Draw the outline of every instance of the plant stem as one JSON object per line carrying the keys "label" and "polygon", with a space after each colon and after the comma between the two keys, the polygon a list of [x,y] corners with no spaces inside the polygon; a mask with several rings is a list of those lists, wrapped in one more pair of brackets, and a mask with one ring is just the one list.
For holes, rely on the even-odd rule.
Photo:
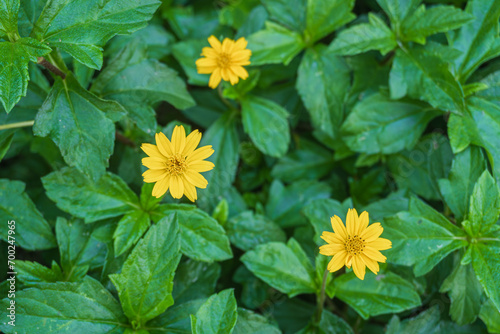
{"label": "plant stem", "polygon": [[122,143],[127,146],[134,148],[136,147],[136,144],[131,140],[127,137],[121,133],[117,131],[115,133],[115,138]]}
{"label": "plant stem", "polygon": [[320,325],[319,324],[321,320],[326,294],[326,287],[327,277],[329,272],[328,269],[325,269],[323,277],[322,285],[321,289],[320,294],[318,297],[317,304],[317,308],[315,316],[316,324]]}
{"label": "plant stem", "polygon": [[222,102],[232,110],[234,110],[235,109],[233,105],[223,96],[222,87],[222,86],[220,83],[217,88],[218,94]]}
{"label": "plant stem", "polygon": [[48,61],[43,57],[39,57],[37,60],[38,64],[39,64],[60,77],[64,80],[66,78],[66,74],[53,64]]}
{"label": "plant stem", "polygon": [[8,129],[26,127],[33,126],[34,122],[34,120],[30,121],[27,121],[15,123],[6,124],[4,125],[0,125],[0,130],[4,130]]}

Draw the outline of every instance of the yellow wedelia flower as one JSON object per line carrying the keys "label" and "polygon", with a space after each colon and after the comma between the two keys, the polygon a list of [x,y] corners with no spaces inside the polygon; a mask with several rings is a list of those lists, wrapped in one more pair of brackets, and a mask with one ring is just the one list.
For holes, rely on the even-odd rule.
{"label": "yellow wedelia flower", "polygon": [[222,79],[229,82],[233,85],[238,83],[240,77],[244,80],[248,78],[248,72],[242,67],[250,64],[251,51],[246,48],[248,42],[242,37],[235,41],[225,37],[222,43],[213,35],[208,38],[211,47],[203,47],[201,55],[206,58],[201,58],[196,61],[197,71],[201,74],[211,74],[209,82],[209,87],[215,89],[219,84]]}
{"label": "yellow wedelia flower", "polygon": [[373,273],[377,274],[379,270],[379,262],[385,263],[386,257],[381,254],[380,251],[389,249],[393,246],[390,240],[378,237],[384,232],[380,223],[375,223],[368,226],[369,222],[369,217],[368,212],[364,211],[359,217],[355,209],[349,209],[346,220],[346,227],[338,216],[331,217],[331,222],[334,233],[324,231],[321,238],[329,244],[320,247],[320,254],[329,256],[333,256],[327,268],[330,272],[334,272],[342,268],[344,265],[349,268],[352,266],[355,274],[359,279],[363,280],[365,275],[365,267],[368,267]]}
{"label": "yellow wedelia flower", "polygon": [[143,173],[144,182],[151,183],[156,182],[152,191],[152,195],[158,198],[165,194],[169,188],[173,198],[180,198],[184,195],[193,202],[197,199],[197,194],[196,187],[204,189],[208,184],[207,180],[199,173],[214,169],[214,163],[204,160],[212,155],[214,151],[211,145],[201,147],[196,149],[202,137],[201,133],[197,129],[190,133],[187,137],[183,126],[176,126],[173,132],[171,141],[161,132],[155,135],[156,145],[146,143],[142,144],[141,149],[149,156],[142,159],[142,164],[150,169]]}

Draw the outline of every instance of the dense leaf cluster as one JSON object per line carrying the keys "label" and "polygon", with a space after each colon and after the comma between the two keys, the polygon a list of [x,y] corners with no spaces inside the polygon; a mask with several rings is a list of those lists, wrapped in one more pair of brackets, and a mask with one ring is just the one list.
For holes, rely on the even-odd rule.
{"label": "dense leaf cluster", "polygon": [[[500,0],[213,0],[2,0],[0,6],[0,244],[16,246],[16,327],[8,324],[9,283],[1,272],[0,330],[5,333],[362,333],[500,333],[500,39],[499,34]],[[154,134],[161,131],[170,137],[176,124],[203,131],[202,145],[212,145],[215,152],[209,159],[216,167],[206,174],[208,184],[195,203],[151,196],[152,184],[143,184],[140,143],[154,143]],[[321,232],[331,230],[329,218],[338,214],[344,221],[348,208],[369,212],[371,222],[380,221],[393,248],[383,252],[388,259],[377,276],[370,273],[361,281],[349,269],[324,276],[329,258],[318,253]],[[208,76],[197,73],[195,62],[210,35],[233,38],[245,37],[252,54],[248,78],[234,86],[224,83],[216,90],[207,88]],[[16,222],[14,244],[8,233],[11,220]],[[7,268],[7,250],[1,250],[2,267]]]}

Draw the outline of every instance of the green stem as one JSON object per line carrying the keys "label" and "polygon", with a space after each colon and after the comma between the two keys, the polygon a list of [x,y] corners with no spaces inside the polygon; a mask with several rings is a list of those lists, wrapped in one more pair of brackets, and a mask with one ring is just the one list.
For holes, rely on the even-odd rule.
{"label": "green stem", "polygon": [[4,130],[8,129],[26,127],[33,126],[34,122],[34,120],[30,121],[27,121],[15,123],[6,124],[4,125],[0,125],[0,130]]}
{"label": "green stem", "polygon": [[222,86],[220,83],[219,86],[217,88],[218,94],[222,102],[232,110],[234,110],[235,109],[233,105],[223,96],[222,87]]}
{"label": "green stem", "polygon": [[329,272],[328,269],[325,269],[323,277],[322,285],[320,293],[317,300],[317,308],[316,312],[315,317],[316,324],[319,324],[321,320],[325,300],[326,296],[326,287],[327,277]]}

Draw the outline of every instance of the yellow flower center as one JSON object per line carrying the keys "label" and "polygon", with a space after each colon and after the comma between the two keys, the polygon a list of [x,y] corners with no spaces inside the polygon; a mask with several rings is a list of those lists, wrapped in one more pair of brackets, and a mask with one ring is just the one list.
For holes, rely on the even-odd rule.
{"label": "yellow flower center", "polygon": [[218,67],[223,68],[225,68],[229,66],[230,61],[230,57],[229,55],[225,53],[221,53],[219,56],[218,61]]}
{"label": "yellow flower center", "polygon": [[180,175],[184,173],[186,169],[186,165],[185,158],[180,155],[181,154],[177,154],[175,155],[174,155],[169,158],[169,162],[167,164],[167,170],[170,175],[175,176]]}
{"label": "yellow flower center", "polygon": [[356,236],[348,237],[345,243],[345,248],[346,252],[350,255],[358,255],[365,247],[365,240],[360,238],[359,236],[355,235]]}

